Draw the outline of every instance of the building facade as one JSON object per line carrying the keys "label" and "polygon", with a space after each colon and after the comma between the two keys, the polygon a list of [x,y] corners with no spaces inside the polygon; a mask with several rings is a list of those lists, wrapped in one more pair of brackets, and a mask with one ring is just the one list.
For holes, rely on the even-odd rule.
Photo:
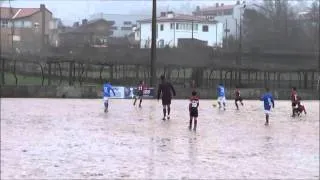
{"label": "building facade", "polygon": [[17,8],[1,7],[0,22],[1,20],[1,52],[22,52],[26,51],[31,52],[38,52],[45,46],[49,44],[49,37],[50,27],[49,25],[52,20],[52,14],[42,3],[39,8]]}
{"label": "building facade", "polygon": [[106,14],[101,13],[97,14],[91,15],[89,19],[91,20],[96,19],[104,19],[108,21],[113,21],[114,23],[113,27],[112,25],[113,35],[112,33],[111,37],[124,37],[129,36],[132,32],[132,27],[136,25],[137,21],[137,20],[152,17],[149,15],[140,15],[128,14],[130,15],[122,14]]}
{"label": "building facade", "polygon": [[234,5],[224,5],[224,3],[216,3],[216,5],[215,6],[201,9],[198,7],[197,8],[193,13],[193,15],[203,17],[208,19],[209,20],[215,20],[219,22],[223,23],[224,38],[226,38],[231,35],[235,38],[237,39],[238,35],[239,37],[240,26],[241,16],[242,18],[245,6],[244,2],[237,1]]}
{"label": "building facade", "polygon": [[[157,47],[161,48],[166,47],[178,47],[179,41],[189,39],[193,39],[201,41],[204,41],[207,46],[218,47],[222,47],[223,37],[223,24],[216,21],[210,21],[206,19],[201,17],[197,17],[190,15],[176,14],[172,12],[168,12],[164,13],[161,13],[161,16],[157,18]],[[151,48],[151,27],[152,23],[151,19],[146,19],[138,21],[138,27],[134,29],[136,30],[135,33],[136,40],[140,42],[140,48]]]}
{"label": "building facade", "polygon": [[113,22],[107,21],[103,19],[98,19],[90,21],[85,20],[84,18],[81,25],[77,22],[75,23],[73,27],[66,30],[66,31],[59,34],[59,46],[64,47],[72,47],[70,48],[79,47],[84,47],[88,46],[93,47],[107,47],[108,45],[108,37],[112,36],[112,32],[109,28],[113,26]]}

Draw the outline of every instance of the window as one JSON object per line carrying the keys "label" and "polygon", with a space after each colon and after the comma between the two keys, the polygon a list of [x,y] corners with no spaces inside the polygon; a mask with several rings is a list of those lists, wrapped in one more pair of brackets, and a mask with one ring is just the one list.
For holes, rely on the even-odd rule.
{"label": "window", "polygon": [[208,32],[208,25],[203,25],[202,28],[203,33],[204,32]]}
{"label": "window", "polygon": [[37,22],[35,22],[33,26],[35,27],[33,28],[39,28],[39,23]]}
{"label": "window", "polygon": [[162,23],[160,26],[160,31],[163,31],[164,29],[164,25]]}
{"label": "window", "polygon": [[226,15],[232,15],[233,13],[233,9],[227,9],[229,10],[225,10],[224,13]]}
{"label": "window", "polygon": [[23,27],[23,22],[21,21],[14,21],[14,27],[20,28]]}
{"label": "window", "polygon": [[179,23],[176,24],[176,28],[178,31],[179,27]]}
{"label": "window", "polygon": [[32,23],[29,21],[23,21],[23,27],[27,28],[31,28],[32,27]]}
{"label": "window", "polygon": [[1,27],[2,27],[5,28],[3,27],[8,27],[8,20],[1,20]]}
{"label": "window", "polygon": [[170,29],[174,29],[174,23],[171,23],[170,25]]}
{"label": "window", "polygon": [[116,26],[111,26],[110,29],[113,30],[117,30],[119,28]]}
{"label": "window", "polygon": [[121,30],[132,30],[132,28],[130,27],[121,27]]}
{"label": "window", "polygon": [[124,21],[124,25],[131,25],[133,23],[130,21]]}
{"label": "window", "polygon": [[164,40],[162,38],[159,42],[158,47],[160,48],[164,48]]}
{"label": "window", "polygon": [[194,27],[193,27],[195,31],[198,31],[198,24],[194,24]]}

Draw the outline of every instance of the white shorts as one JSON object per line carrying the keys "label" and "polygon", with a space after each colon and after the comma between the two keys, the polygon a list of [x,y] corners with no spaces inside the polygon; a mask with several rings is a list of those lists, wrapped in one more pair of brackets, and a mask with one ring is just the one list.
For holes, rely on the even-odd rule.
{"label": "white shorts", "polygon": [[217,101],[221,103],[226,103],[226,99],[223,95],[223,97],[218,97]]}
{"label": "white shorts", "polygon": [[103,99],[104,103],[108,103],[109,97],[103,97]]}
{"label": "white shorts", "polygon": [[266,115],[270,115],[271,113],[271,111],[269,110],[264,110],[264,112]]}

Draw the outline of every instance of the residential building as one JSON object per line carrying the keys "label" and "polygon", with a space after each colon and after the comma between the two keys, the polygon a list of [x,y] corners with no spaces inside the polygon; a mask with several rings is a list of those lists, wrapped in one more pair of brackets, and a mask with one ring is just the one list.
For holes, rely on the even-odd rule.
{"label": "residential building", "polygon": [[64,28],[64,24],[63,26],[61,19],[55,18],[54,18],[50,21],[49,26],[49,30],[50,28],[49,35],[49,42],[50,46],[54,47],[58,47],[60,45],[59,38],[59,34],[63,32]]}
{"label": "residential building", "polygon": [[113,27],[112,25],[113,35],[112,33],[111,37],[125,37],[131,34],[132,32],[132,28],[135,24],[136,25],[137,20],[142,19],[150,18],[152,16],[148,15],[145,15],[129,14],[128,15],[124,14],[108,14],[101,13],[93,15],[89,18],[90,20],[97,19],[104,19],[108,21],[113,21],[114,23]]}
{"label": "residential building", "polygon": [[236,39],[239,35],[240,25],[241,18],[243,14],[245,5],[245,2],[240,3],[240,1],[238,1],[233,5],[224,5],[224,3],[218,3],[214,6],[201,9],[198,6],[197,8],[193,13],[193,15],[207,18],[209,20],[215,20],[219,22],[223,23],[224,34],[224,38],[233,35]]}
{"label": "residential building", "polygon": [[108,42],[108,38],[111,34],[112,36],[112,31],[110,29],[111,26],[112,28],[113,22],[107,21],[103,19],[98,19],[90,21],[86,20],[88,19],[84,19],[83,18],[81,26],[77,21],[72,28],[68,28],[65,32],[60,33],[59,37],[60,41],[60,46],[65,47],[83,47],[87,46],[96,47],[107,47]]}
{"label": "residential building", "polygon": [[40,8],[18,8],[0,7],[1,13],[0,12],[1,34],[1,52],[10,52],[15,51],[22,52],[26,51],[31,52],[40,52],[41,48],[45,47],[48,43],[49,39],[49,24],[52,19],[52,13],[46,8],[44,4],[40,4]]}
{"label": "residential building", "polygon": [[[178,14],[171,12],[163,12],[157,19],[157,47],[163,48],[164,47],[178,47],[179,40],[192,39],[204,41],[206,45],[214,47],[218,46],[221,47],[223,39],[223,27],[222,23],[215,21],[210,21],[204,18],[190,15]],[[140,48],[151,48],[151,34],[152,19],[146,19],[138,21],[138,28],[135,28],[136,38],[139,35],[138,41],[140,41]]]}

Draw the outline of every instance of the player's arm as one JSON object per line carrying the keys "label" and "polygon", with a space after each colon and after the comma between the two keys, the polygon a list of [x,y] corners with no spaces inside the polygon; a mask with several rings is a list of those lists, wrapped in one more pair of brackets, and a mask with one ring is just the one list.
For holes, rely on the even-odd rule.
{"label": "player's arm", "polygon": [[303,105],[303,110],[306,115],[307,113],[305,107]]}
{"label": "player's arm", "polygon": [[274,109],[275,104],[274,103],[274,99],[275,98],[271,97],[272,106]]}
{"label": "player's arm", "polygon": [[176,93],[174,88],[170,82],[170,87],[173,93],[173,96],[176,96]]}
{"label": "player's arm", "polygon": [[161,91],[162,91],[160,86],[162,85],[160,85],[158,86],[157,97],[158,101],[160,98]]}
{"label": "player's arm", "polygon": [[114,96],[116,96],[115,92],[112,86],[110,86],[111,91],[113,92]]}

